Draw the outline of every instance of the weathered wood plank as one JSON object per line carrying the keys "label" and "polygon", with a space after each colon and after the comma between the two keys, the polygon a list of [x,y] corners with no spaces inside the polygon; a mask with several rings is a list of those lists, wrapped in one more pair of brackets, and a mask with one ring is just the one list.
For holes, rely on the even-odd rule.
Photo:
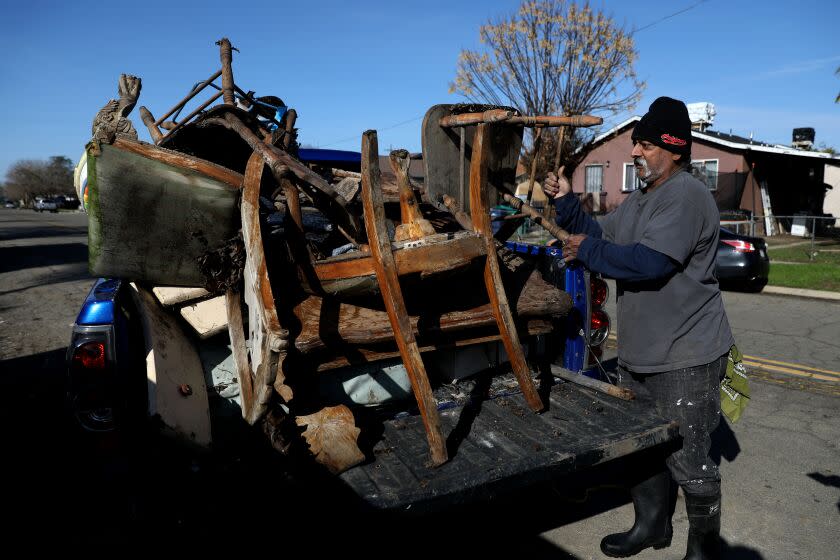
{"label": "weathered wood plank", "polygon": [[365,224],[384,303],[423,419],[430,448],[432,462],[437,465],[445,463],[448,459],[435,402],[422,360],[414,336],[402,296],[385,220],[384,209],[379,182],[378,145],[375,131],[368,131],[363,134],[362,149],[362,195]]}
{"label": "weathered wood plank", "polygon": [[491,109],[483,112],[471,113],[464,113],[440,118],[440,127],[461,127],[480,124],[500,123],[502,125],[533,127],[557,127],[561,126],[588,127],[603,124],[603,118],[589,115],[569,116],[545,115],[531,115],[517,116],[514,110]]}
{"label": "weathered wood plank", "polygon": [[503,284],[490,223],[489,210],[486,203],[489,188],[487,163],[490,152],[490,127],[485,124],[479,124],[475,135],[470,173],[470,199],[471,217],[476,231],[483,235],[487,248],[487,256],[485,272],[485,284],[506,351],[515,375],[530,407],[536,412],[543,410],[544,406],[535,386],[520,343],[515,323]]}
{"label": "weathered wood plank", "polygon": [[241,297],[239,293],[229,290],[225,297],[228,329],[237,377],[239,382],[241,399],[242,416],[246,419],[253,415],[254,401],[253,375],[249,363],[241,310]]}
{"label": "weathered wood plank", "polygon": [[254,301],[249,301],[250,297],[246,298],[246,303],[255,307],[250,314],[250,330],[253,335],[250,339],[252,356],[260,353],[260,359],[250,360],[255,375],[254,386],[254,409],[248,421],[254,425],[265,413],[272,393],[276,388],[284,400],[290,400],[293,395],[291,388],[285,384],[282,363],[288,343],[288,332],[280,326],[270,281],[268,277],[259,218],[259,197],[265,163],[260,154],[255,152],[249,159],[246,169],[241,205],[242,233],[247,255],[245,280],[247,297],[253,289]]}
{"label": "weathered wood plank", "polygon": [[205,176],[224,183],[237,190],[241,188],[243,179],[242,175],[214,163],[168,149],[119,136],[114,141],[113,146],[127,152],[133,153],[148,159],[177,167],[181,169],[188,169],[199,173]]}
{"label": "weathered wood plank", "polygon": [[[484,255],[486,251],[484,242],[477,235],[468,235],[431,242],[425,245],[404,247],[394,251],[394,255],[398,276],[420,272],[440,272],[467,265],[474,259]],[[359,257],[330,261],[318,261],[313,264],[318,279],[324,282],[340,279],[376,275],[372,255],[360,252]],[[324,291],[331,293],[328,285],[324,285]]]}
{"label": "weathered wood plank", "polygon": [[[301,331],[295,341],[295,347],[304,354],[326,347],[326,339],[337,340],[350,344],[369,344],[391,341],[394,336],[387,314],[382,311],[341,302],[330,301],[333,307],[327,310],[323,307],[324,299],[313,295],[305,300],[294,310],[301,323]],[[513,303],[520,321],[540,317],[547,318],[564,316],[572,306],[571,297],[543,280],[539,272],[534,270]],[[437,333],[450,335],[461,330],[494,325],[496,318],[490,303],[486,303],[470,309],[444,312],[431,321],[418,315],[410,315],[409,320],[415,336],[427,336]]]}
{"label": "weathered wood plank", "polygon": [[[462,208],[470,208],[469,200],[464,200],[464,195],[469,196],[469,189],[464,189],[461,193],[461,185],[468,185],[470,164],[472,159],[475,127],[468,127],[464,129],[463,151],[460,131],[456,129],[440,127],[440,118],[459,112],[469,112],[500,108],[496,106],[482,105],[463,106],[446,104],[432,106],[424,117],[422,127],[422,146],[425,177],[426,198],[433,201],[439,201],[441,196],[445,194],[454,198]],[[505,191],[515,192],[515,171],[522,141],[523,131],[522,127],[504,127],[494,132],[492,141],[495,158],[491,165],[490,173]]]}
{"label": "weathered wood plank", "polygon": [[[451,336],[446,345],[436,344],[419,346],[419,352],[424,353],[438,351],[442,348],[456,347],[462,347],[501,340],[501,335],[492,335],[460,339]],[[314,356],[310,355],[307,357],[319,362],[315,371],[322,372],[354,364],[359,362],[345,356],[334,357],[341,353],[342,349],[338,348],[333,355],[324,356],[320,354]],[[377,351],[357,346],[352,348],[352,353],[364,362],[375,362],[400,356],[399,352]],[[521,329],[522,335],[533,336],[541,334],[548,334],[553,332],[554,328],[550,321],[536,320],[529,320],[526,326]]]}

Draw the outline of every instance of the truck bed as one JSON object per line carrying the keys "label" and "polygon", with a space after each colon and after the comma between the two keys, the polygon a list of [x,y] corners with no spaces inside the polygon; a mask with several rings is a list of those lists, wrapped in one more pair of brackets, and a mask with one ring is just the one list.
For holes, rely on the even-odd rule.
{"label": "truck bed", "polygon": [[531,412],[519,391],[502,392],[488,399],[469,399],[461,404],[445,403],[438,407],[451,461],[438,468],[428,466],[428,447],[420,415],[405,416],[385,421],[382,437],[373,448],[375,460],[347,470],[340,477],[366,504],[377,510],[399,510],[426,511],[481,499],[563,475],[666,442],[678,434],[678,423],[660,418],[640,401],[625,401],[565,382],[559,382],[550,389],[550,406],[541,415]]}

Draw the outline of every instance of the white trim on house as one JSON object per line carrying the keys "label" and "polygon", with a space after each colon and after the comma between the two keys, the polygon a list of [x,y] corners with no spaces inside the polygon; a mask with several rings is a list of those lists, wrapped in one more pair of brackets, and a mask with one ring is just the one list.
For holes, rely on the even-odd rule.
{"label": "white trim on house", "polygon": [[[584,185],[584,192],[589,193],[599,193],[604,191],[604,165],[601,163],[585,164]],[[598,171],[597,176],[598,181],[597,190],[589,190],[590,170],[595,171],[596,167]]]}
{"label": "white trim on house", "polygon": [[807,151],[784,146],[769,146],[753,144],[748,144],[732,142],[728,141],[696,131],[692,131],[692,137],[702,139],[710,142],[737,149],[750,150],[761,152],[810,157],[822,159],[836,159],[833,155],[828,153]]}
{"label": "white trim on house", "polygon": [[692,159],[691,162],[692,167],[696,163],[703,163],[705,169],[705,164],[709,162],[715,162],[715,167],[713,172],[715,175],[715,181],[714,186],[709,186],[709,191],[716,191],[718,182],[718,175],[720,172],[720,163],[718,158],[709,158],[707,159]]}
{"label": "white trim on house", "polygon": [[[637,176],[635,172],[635,168],[633,162],[624,162],[623,165],[622,181],[620,193],[630,193],[640,188],[640,181]],[[627,172],[628,168],[633,168],[634,172],[633,175],[635,179],[636,185],[631,189],[626,189],[626,180]]]}
{"label": "white trim on house", "polygon": [[[731,148],[743,150],[751,150],[761,152],[800,156],[822,159],[838,159],[830,153],[808,151],[780,145],[770,146],[755,144],[748,144],[729,141],[725,140],[697,131],[692,131],[692,137]],[[640,120],[641,116],[634,116],[615,126],[608,131],[594,138],[590,145],[596,144],[626,127],[631,124]]]}
{"label": "white trim on house", "polygon": [[[608,131],[594,138],[591,144],[596,144],[602,140],[606,138],[612,134],[622,129],[632,123],[637,121],[642,118],[639,116],[634,116],[617,125]],[[579,147],[578,150],[579,150],[583,147]]]}

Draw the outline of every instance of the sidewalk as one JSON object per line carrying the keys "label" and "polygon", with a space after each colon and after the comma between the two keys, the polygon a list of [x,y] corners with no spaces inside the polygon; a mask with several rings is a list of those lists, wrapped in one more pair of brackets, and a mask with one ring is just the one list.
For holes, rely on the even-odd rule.
{"label": "sidewalk", "polygon": [[[779,286],[767,285],[763,289],[758,295],[766,294],[773,295],[781,295],[840,302],[840,292],[814,290]],[[611,279],[606,279],[611,295],[616,293],[615,281]],[[615,316],[615,309],[607,311],[611,316]],[[614,303],[614,295],[610,298]]]}
{"label": "sidewalk", "polygon": [[824,291],[804,289],[768,285],[764,287],[761,293],[765,294],[784,295],[809,298],[814,299],[819,299],[840,302],[840,292]]}
{"label": "sidewalk", "polygon": [[[776,245],[768,243],[766,243],[768,238],[764,238],[768,250],[781,249],[795,247],[806,245],[810,245],[811,241],[810,239],[794,242]],[[838,244],[835,240],[819,240],[813,243],[815,247],[822,246],[833,246]]]}

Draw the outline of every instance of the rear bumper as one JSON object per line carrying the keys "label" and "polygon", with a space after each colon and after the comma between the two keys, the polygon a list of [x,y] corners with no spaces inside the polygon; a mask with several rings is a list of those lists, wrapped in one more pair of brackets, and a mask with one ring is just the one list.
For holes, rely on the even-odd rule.
{"label": "rear bumper", "polygon": [[770,262],[768,257],[762,257],[759,251],[748,253],[740,253],[733,251],[718,255],[716,270],[716,275],[719,281],[755,283],[766,283],[768,279]]}

